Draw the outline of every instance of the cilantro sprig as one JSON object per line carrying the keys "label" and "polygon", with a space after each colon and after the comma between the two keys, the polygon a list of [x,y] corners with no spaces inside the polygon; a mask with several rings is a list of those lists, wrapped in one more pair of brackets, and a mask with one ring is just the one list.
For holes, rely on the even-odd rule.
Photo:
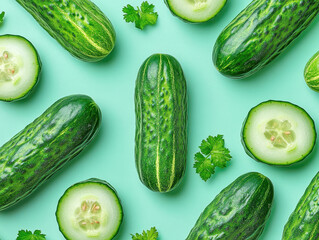
{"label": "cilantro sprig", "polygon": [[154,25],[157,21],[158,16],[157,12],[154,12],[154,7],[156,7],[152,4],[150,4],[146,1],[144,1],[141,5],[141,7],[137,7],[137,9],[135,9],[132,5],[128,4],[127,6],[123,7],[124,19],[126,22],[130,22],[134,23],[135,21],[135,27],[140,29],[143,30],[146,25]]}
{"label": "cilantro sprig", "polygon": [[16,240],[46,240],[45,235],[46,234],[42,234],[40,230],[35,230],[33,234],[31,231],[27,230],[20,230],[18,234],[18,236]]}
{"label": "cilantro sprig", "polygon": [[0,13],[0,24],[2,24],[4,19],[5,13],[4,11]]}
{"label": "cilantro sprig", "polygon": [[135,235],[131,234],[132,238],[132,240],[157,240],[158,238],[158,233],[155,227],[150,228],[152,229],[146,231],[146,233],[144,230],[142,234],[140,234],[136,233]]}
{"label": "cilantro sprig", "polygon": [[218,135],[215,137],[210,136],[205,140],[203,140],[200,147],[200,152],[195,153],[195,162],[193,166],[196,170],[196,173],[199,173],[201,178],[206,182],[215,172],[215,167],[224,168],[227,166],[227,162],[231,160],[230,151],[224,146],[225,144],[223,137],[223,135]]}

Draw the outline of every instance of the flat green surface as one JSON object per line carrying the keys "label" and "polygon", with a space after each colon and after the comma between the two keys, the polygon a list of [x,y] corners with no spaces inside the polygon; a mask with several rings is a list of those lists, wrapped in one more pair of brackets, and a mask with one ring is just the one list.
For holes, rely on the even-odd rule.
{"label": "flat green surface", "polygon": [[[143,1],[129,0],[125,1],[93,0],[111,20],[117,32],[117,41],[115,50],[107,59],[98,63],[85,63],[74,58],[43,30],[28,13],[13,0],[1,0],[0,10],[7,12],[4,24],[0,28],[0,34],[19,34],[29,39],[38,50],[43,63],[43,69],[40,81],[33,94],[26,99],[15,103],[0,102],[0,144],[4,143],[38,116],[57,99],[70,94],[81,93],[91,96],[98,104],[102,110],[103,120],[100,133],[88,148],[67,166],[38,189],[32,196],[10,209],[0,212],[0,240],[14,240],[19,229],[40,229],[47,234],[47,240],[62,240],[54,215],[58,199],[68,187],[76,182],[92,177],[104,179],[111,183],[117,190],[122,201],[125,215],[123,224],[117,239],[124,240],[130,239],[130,234],[156,226],[160,234],[160,240],[181,240],[185,239],[201,212],[221,190],[241,174],[251,171],[261,172],[272,180],[275,188],[275,199],[272,213],[261,239],[266,240],[280,239],[284,225],[310,181],[319,169],[318,148],[302,163],[287,168],[270,166],[254,161],[246,155],[240,142],[240,132],[242,123],[250,108],[263,101],[271,99],[290,101],[306,109],[319,125],[319,94],[309,89],[303,79],[303,70],[307,61],[319,48],[319,18],[314,22],[281,56],[263,70],[246,80],[234,80],[228,79],[219,74],[212,64],[211,55],[213,45],[219,33],[250,1],[246,0],[238,1],[230,0],[216,18],[206,24],[194,25],[185,23],[172,15],[162,1],[154,0],[159,16],[157,25],[141,31],[123,21],[121,10],[126,3],[137,5]],[[143,61],[153,53],[167,53],[177,58],[183,67],[188,85],[189,109],[188,140],[189,144],[187,169],[183,183],[176,191],[166,194],[153,193],[140,183],[135,167],[134,156],[134,137],[135,131],[134,94],[135,81],[138,70]],[[194,155],[202,139],[210,135],[223,134],[233,157],[232,161],[227,169],[217,171],[213,178],[206,183],[197,175],[192,167]]]}

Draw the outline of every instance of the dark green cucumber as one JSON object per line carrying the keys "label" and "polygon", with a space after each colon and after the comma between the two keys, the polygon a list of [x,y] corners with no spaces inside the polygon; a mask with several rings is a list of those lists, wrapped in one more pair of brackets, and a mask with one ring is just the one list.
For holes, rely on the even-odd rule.
{"label": "dark green cucumber", "polygon": [[90,97],[83,95],[72,95],[61,99],[56,102],[50,107],[40,116],[0,148],[0,210],[3,210],[13,205],[28,196],[41,184],[82,151],[94,137],[99,127],[101,116],[100,109]]}
{"label": "dark green cucumber", "polygon": [[116,34],[111,22],[97,6],[89,0],[57,0],[53,1],[49,0],[15,0],[29,12],[42,27],[66,49],[74,56],[84,61],[90,61],[88,62],[98,61],[106,57],[111,52],[114,47]]}
{"label": "dark green cucumber", "polygon": [[212,202],[208,205],[200,216],[195,225],[188,236],[186,240],[202,240],[206,239],[223,240],[235,240],[258,239],[264,228],[266,221],[270,214],[274,192],[272,182],[266,177],[259,173],[252,172],[243,175],[238,178],[218,194]]}
{"label": "dark green cucumber", "polygon": [[299,201],[294,211],[290,216],[288,221],[285,226],[282,238],[282,240],[315,240],[319,239],[319,173],[317,173],[307,188],[305,192]]}
{"label": "dark green cucumber", "polygon": [[187,96],[186,83],[181,66],[175,58],[169,55],[163,54],[154,54],[147,59],[142,65],[137,76],[135,92],[136,128],[135,147],[135,159],[139,177],[143,184],[153,191],[163,192],[167,192],[175,188],[184,175],[186,164],[187,138]]}
{"label": "dark green cucumber", "polygon": [[244,78],[249,76],[256,72],[269,63],[283,51],[312,21],[319,11],[319,0],[288,0],[284,1],[280,0],[253,0],[222,32],[219,36],[215,44],[213,52],[213,61],[216,67],[223,75],[233,78]]}

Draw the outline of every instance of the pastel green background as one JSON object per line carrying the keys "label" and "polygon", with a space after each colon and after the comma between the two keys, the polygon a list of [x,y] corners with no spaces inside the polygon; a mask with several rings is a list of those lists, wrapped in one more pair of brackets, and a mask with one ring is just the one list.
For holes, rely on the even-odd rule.
{"label": "pastel green background", "polygon": [[[79,181],[92,177],[96,177],[107,180],[117,189],[123,205],[125,217],[117,239],[123,240],[130,239],[130,233],[136,233],[156,225],[160,235],[160,240],[180,240],[185,239],[201,212],[220,191],[240,175],[250,171],[259,171],[271,179],[275,188],[275,197],[272,212],[261,239],[266,240],[280,239],[284,225],[310,181],[319,169],[318,148],[302,163],[289,167],[275,167],[256,162],[246,155],[240,142],[240,132],[242,123],[249,109],[262,101],[272,99],[290,101],[306,109],[317,125],[319,114],[318,108],[319,94],[309,89],[303,79],[303,70],[307,61],[319,48],[319,18],[315,20],[310,27],[273,62],[264,69],[246,80],[236,80],[228,79],[219,74],[213,65],[211,58],[212,47],[219,33],[251,0],[229,0],[225,7],[217,17],[208,23],[195,25],[186,23],[171,15],[163,1],[151,0],[159,14],[158,23],[153,27],[149,27],[142,31],[123,21],[121,8],[128,3],[139,5],[142,0],[93,0],[111,20],[117,32],[116,48],[108,58],[99,63],[85,63],[74,58],[43,30],[27,12],[13,0],[1,0],[0,9],[6,11],[5,23],[0,27],[0,34],[17,34],[28,38],[37,48],[42,60],[43,68],[40,82],[31,96],[24,100],[13,103],[0,102],[0,143],[3,144],[38,116],[57,99],[66,95],[80,93],[89,95],[97,102],[102,111],[103,119],[100,133],[85,151],[38,189],[34,194],[13,207],[0,213],[0,240],[14,240],[20,229],[41,229],[47,236],[47,240],[58,240],[63,239],[55,219],[55,212],[58,200],[69,186]],[[161,194],[152,192],[142,185],[138,178],[134,160],[134,136],[135,132],[134,89],[138,70],[143,61],[153,53],[168,53],[177,58],[183,67],[187,81],[189,105],[187,170],[182,183],[177,190],[167,194]],[[202,181],[193,168],[194,155],[202,139],[216,134],[223,134],[233,157],[231,163],[226,169],[218,170],[211,180],[207,182]]]}

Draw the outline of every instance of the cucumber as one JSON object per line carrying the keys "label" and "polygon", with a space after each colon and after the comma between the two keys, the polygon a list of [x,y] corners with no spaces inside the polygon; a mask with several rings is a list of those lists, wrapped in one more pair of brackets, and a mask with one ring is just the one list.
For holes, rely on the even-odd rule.
{"label": "cucumber", "polygon": [[112,50],[114,48],[116,35],[113,27],[110,21],[98,7],[94,3],[89,0],[35,0],[16,0],[19,4],[27,10],[44,29],[75,57],[81,60],[89,62],[93,62],[101,60],[107,56]]}
{"label": "cucumber", "polygon": [[41,69],[41,61],[37,51],[30,41],[21,36],[13,35],[1,35],[0,38],[0,100],[9,102],[18,100],[24,98],[29,95],[34,88],[38,82]]}
{"label": "cucumber", "polygon": [[303,240],[315,240],[319,239],[319,224],[318,226],[319,218],[319,173],[317,173],[305,191],[305,192],[299,201],[294,211],[290,216],[288,221],[285,226],[284,229],[282,240],[290,240],[294,239]]}
{"label": "cucumber", "polygon": [[306,158],[312,151],[315,145],[316,139],[316,131],[314,121],[305,110],[300,107],[289,102],[269,100],[270,101],[263,102],[252,108],[249,112],[243,124],[241,135],[242,143],[247,154],[254,159],[271,165],[289,165],[300,161]]}
{"label": "cucumber", "polygon": [[309,88],[310,88],[315,91],[319,92],[319,50],[308,62],[306,65],[304,72],[304,78]]}
{"label": "cucumber", "polygon": [[208,205],[200,216],[195,225],[186,239],[187,240],[202,240],[206,239],[223,240],[237,240],[258,239],[260,235],[261,235],[271,210],[273,199],[274,191],[272,183],[269,179],[260,173],[250,172],[239,177],[219,193],[209,205]]}
{"label": "cucumber", "polygon": [[187,96],[186,83],[181,66],[175,58],[169,55],[163,54],[154,54],[147,59],[142,65],[137,76],[135,92],[136,128],[135,143],[135,156],[136,166],[141,182],[147,187],[153,191],[162,192],[168,192],[175,188],[181,180],[184,174],[186,166],[187,138]]}
{"label": "cucumber", "polygon": [[77,183],[68,188],[58,202],[56,213],[56,217],[60,231],[67,240],[108,240],[113,239],[118,232],[123,219],[123,211],[121,203],[116,191],[108,182],[96,178],[93,178]]}
{"label": "cucumber", "polygon": [[275,58],[304,30],[305,30],[319,12],[319,1],[315,0],[292,0],[280,1],[258,0],[253,0],[222,32],[219,36],[215,44],[213,52],[213,61],[219,72],[228,77],[233,78],[244,78],[248,77],[262,68],[269,63]]}
{"label": "cucumber", "polygon": [[227,0],[171,0],[165,0],[165,2],[172,14],[183,20],[187,22],[196,23],[206,22],[211,19],[219,13],[226,3]]}
{"label": "cucumber", "polygon": [[98,131],[101,119],[101,113],[99,108],[90,97],[83,95],[72,95],[63,98],[57,101],[40,116],[11,139],[0,148],[0,211],[10,207],[28,196],[37,188],[67,163],[81,152],[91,141]]}

